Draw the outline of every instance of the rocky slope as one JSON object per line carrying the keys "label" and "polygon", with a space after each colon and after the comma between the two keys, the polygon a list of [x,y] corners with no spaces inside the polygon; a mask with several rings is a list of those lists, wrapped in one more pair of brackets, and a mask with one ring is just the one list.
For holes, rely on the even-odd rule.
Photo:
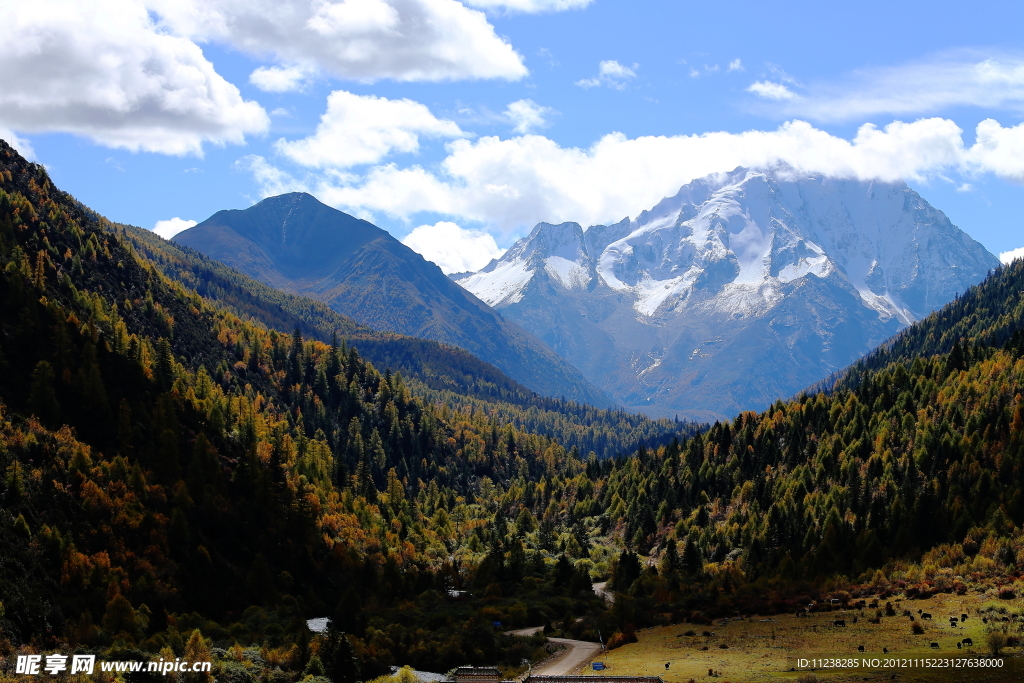
{"label": "rocky slope", "polygon": [[374,328],[438,341],[461,347],[502,370],[512,378],[538,393],[606,407],[612,405],[607,396],[587,382],[580,372],[515,323],[511,322],[444,276],[441,270],[376,226],[324,205],[306,193],[292,193],[263,200],[249,209],[221,211],[200,224],[176,235],[173,241],[195,249],[275,288],[323,301],[336,311]]}
{"label": "rocky slope", "polygon": [[785,169],[765,171],[741,169],[696,180],[635,219],[583,229],[577,223],[540,224],[496,262],[456,281],[481,299],[530,330],[623,405],[655,415],[678,415],[696,419],[719,419],[790,395],[852,362],[903,327],[949,301],[998,265],[998,260],[905,184],[832,179]]}

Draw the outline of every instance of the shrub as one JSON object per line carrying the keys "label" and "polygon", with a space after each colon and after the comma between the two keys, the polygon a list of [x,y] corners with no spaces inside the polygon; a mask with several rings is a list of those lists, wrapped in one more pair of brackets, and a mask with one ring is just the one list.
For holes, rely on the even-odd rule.
{"label": "shrub", "polygon": [[608,650],[616,649],[617,648],[628,643],[638,642],[634,629],[626,627],[628,628],[623,632],[615,632],[609,639],[606,646]]}
{"label": "shrub", "polygon": [[1003,647],[1005,647],[1007,642],[1007,636],[1000,631],[990,631],[986,637],[986,642],[994,656],[999,656]]}
{"label": "shrub", "polygon": [[920,622],[914,622],[911,628],[913,635],[920,635],[924,634],[924,629]]}

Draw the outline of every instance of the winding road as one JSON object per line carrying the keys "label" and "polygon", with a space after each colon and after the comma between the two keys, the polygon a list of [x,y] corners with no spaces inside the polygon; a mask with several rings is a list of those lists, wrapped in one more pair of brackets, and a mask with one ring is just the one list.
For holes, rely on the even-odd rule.
{"label": "winding road", "polygon": [[[555,643],[563,646],[562,650],[532,669],[532,675],[564,675],[572,673],[582,668],[594,658],[604,648],[598,643],[561,638],[548,638],[549,642]],[[508,635],[523,636],[530,636],[543,630],[543,626],[515,630],[507,632]]]}
{"label": "winding road", "polygon": [[[563,650],[532,669],[532,675],[565,675],[577,672],[592,660],[603,650],[603,646],[598,643],[561,638],[548,638],[549,641],[564,646]],[[602,582],[593,585],[594,592],[608,603],[614,602],[614,594],[606,589],[606,584]],[[543,631],[544,626],[537,626],[507,632],[508,635],[522,636],[527,637]]]}
{"label": "winding road", "polygon": [[546,661],[532,670],[533,675],[564,675],[572,673],[582,668],[602,651],[602,646],[598,643],[559,638],[549,638],[549,642],[558,643],[566,647],[554,657]]}

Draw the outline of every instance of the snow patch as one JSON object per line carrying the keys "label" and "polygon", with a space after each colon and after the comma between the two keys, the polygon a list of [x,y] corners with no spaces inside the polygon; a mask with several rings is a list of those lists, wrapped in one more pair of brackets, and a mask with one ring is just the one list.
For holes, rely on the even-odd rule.
{"label": "snow patch", "polygon": [[480,272],[458,280],[457,283],[490,306],[495,307],[510,305],[521,301],[523,297],[523,291],[533,276],[535,271],[528,269],[526,262],[509,262],[503,263],[499,261],[497,266],[491,272]]}
{"label": "snow patch", "polygon": [[545,271],[567,289],[584,288],[591,281],[587,268],[579,263],[560,256],[550,256],[545,261]]}

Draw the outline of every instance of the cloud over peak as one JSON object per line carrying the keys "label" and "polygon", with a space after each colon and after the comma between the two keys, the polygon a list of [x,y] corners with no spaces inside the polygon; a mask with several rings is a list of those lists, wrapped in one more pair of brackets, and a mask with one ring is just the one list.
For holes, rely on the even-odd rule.
{"label": "cloud over peak", "polygon": [[714,132],[697,135],[627,137],[618,132],[605,135],[588,148],[565,147],[542,135],[526,135],[503,139],[494,136],[452,140],[439,167],[376,165],[361,174],[320,173],[296,176],[257,157],[248,162],[265,195],[302,188],[311,191],[327,203],[363,215],[384,214],[407,220],[426,211],[480,223],[507,235],[519,232],[542,220],[551,222],[576,221],[586,225],[614,221],[650,206],[693,179],[739,166],[762,167],[785,163],[799,170],[837,177],[891,181],[942,178],[953,172],[968,177],[989,173],[1012,179],[1024,179],[1024,124],[1006,129],[993,119],[982,122],[977,128],[976,143],[967,148],[962,131],[951,119],[933,118],[909,122],[895,121],[882,128],[865,123],[851,140],[836,136],[801,120],[790,121],[774,130],[752,130],[740,133]]}

